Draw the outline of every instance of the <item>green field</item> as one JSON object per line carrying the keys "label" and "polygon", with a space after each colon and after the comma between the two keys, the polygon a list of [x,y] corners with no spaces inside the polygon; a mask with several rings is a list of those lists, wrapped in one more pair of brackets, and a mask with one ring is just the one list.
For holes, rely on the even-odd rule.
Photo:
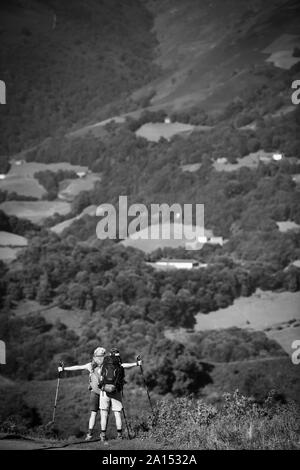
{"label": "green field", "polygon": [[[259,330],[265,330],[267,335],[278,342],[288,354],[292,354],[291,344],[293,340],[299,339],[299,329],[286,322],[294,320],[300,320],[300,292],[282,292],[278,293],[258,290],[251,297],[241,297],[236,299],[232,305],[224,309],[220,309],[207,315],[199,313],[196,317],[195,331],[212,330],[216,329],[229,328],[233,326],[250,329]],[[285,326],[279,327],[284,322]]]}
{"label": "green field", "polygon": [[89,316],[88,312],[78,309],[67,310],[57,307],[59,306],[52,306],[50,305],[46,307],[41,306],[37,301],[31,300],[26,299],[18,303],[18,306],[14,310],[15,315],[22,317],[27,316],[33,313],[38,312],[49,324],[53,324],[58,321],[64,324],[71,330],[80,335],[84,326],[86,320]]}
{"label": "green field", "polygon": [[284,221],[276,222],[277,225],[279,229],[279,231],[284,233],[290,230],[295,230],[299,231],[300,227],[300,225],[292,221],[291,221],[287,220],[289,221]]}
{"label": "green field", "polygon": [[261,158],[269,158],[273,155],[261,150],[255,153],[251,153],[243,158],[239,158],[237,163],[221,162],[215,161],[213,165],[216,171],[222,171],[229,172],[236,171],[244,167],[252,169],[257,168],[259,164]]}
{"label": "green field", "polygon": [[172,123],[147,123],[141,126],[136,132],[137,136],[145,138],[150,141],[157,142],[162,138],[169,140],[174,136],[179,134],[180,135],[184,133],[190,133],[194,130],[194,126],[189,125],[176,122]]}
{"label": "green field", "polygon": [[22,249],[20,248],[2,247],[0,247],[0,260],[4,262],[10,262],[16,259],[18,252]]}
{"label": "green field", "polygon": [[45,219],[52,216],[56,213],[63,215],[69,214],[71,207],[69,203],[64,201],[7,201],[0,204],[0,210],[4,211],[8,215],[12,215],[21,218],[27,219],[37,224],[42,224]]}
{"label": "green field", "polygon": [[[141,230],[141,231],[130,235],[127,239],[121,242],[126,247],[133,247],[149,254],[159,248],[163,249],[167,247],[173,249],[190,245],[193,243],[186,238],[184,234],[184,228],[183,224],[177,223],[172,224],[167,223],[157,224],[153,223],[151,227]],[[151,239],[151,228],[157,230],[157,239]],[[158,220],[159,214],[151,214],[151,219]],[[186,226],[186,229],[195,230],[195,226]],[[204,245],[199,243],[197,246],[199,250]],[[170,237],[165,236],[168,232],[170,226]],[[212,237],[210,230],[205,230],[205,233],[209,233]]]}
{"label": "green field", "polygon": [[89,191],[93,189],[95,183],[101,181],[100,176],[95,174],[88,174],[81,178],[70,180],[71,181],[66,180],[61,182],[60,189],[58,196],[59,198],[64,200],[71,201],[82,191]]}
{"label": "green field", "polygon": [[6,191],[9,193],[15,192],[19,195],[29,197],[33,197],[40,199],[47,194],[45,188],[39,184],[39,182],[34,177],[35,173],[48,170],[53,172],[57,172],[60,170],[72,170],[76,172],[85,172],[89,169],[85,166],[73,165],[67,162],[53,163],[47,164],[36,162],[27,162],[15,159],[11,161],[11,167],[4,180],[0,180],[0,190]]}
{"label": "green field", "polygon": [[300,57],[293,57],[294,48],[300,46],[300,36],[293,34],[282,34],[281,36],[271,43],[268,47],[264,49],[264,53],[271,54],[265,61],[274,63],[275,66],[285,69],[289,69],[300,60]]}
{"label": "green field", "polygon": [[98,208],[94,205],[90,205],[83,210],[82,213],[75,217],[66,220],[51,227],[50,230],[58,234],[61,234],[64,230],[72,225],[72,223],[79,219],[85,215],[95,216],[96,214],[96,208]]}
{"label": "green field", "polygon": [[16,247],[20,247],[27,246],[28,243],[26,238],[15,234],[3,231],[0,231],[0,245],[1,247],[5,246]]}
{"label": "green field", "polygon": [[7,262],[13,261],[17,256],[18,252],[24,247],[27,246],[28,242],[26,238],[15,234],[3,231],[0,231],[0,260]]}

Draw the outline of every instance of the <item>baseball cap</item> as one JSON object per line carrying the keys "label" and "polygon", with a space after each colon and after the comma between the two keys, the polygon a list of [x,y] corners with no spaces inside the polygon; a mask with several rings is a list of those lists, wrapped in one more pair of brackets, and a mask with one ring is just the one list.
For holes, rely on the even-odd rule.
{"label": "baseball cap", "polygon": [[105,348],[99,347],[94,350],[94,354],[92,355],[97,356],[104,356],[106,352]]}

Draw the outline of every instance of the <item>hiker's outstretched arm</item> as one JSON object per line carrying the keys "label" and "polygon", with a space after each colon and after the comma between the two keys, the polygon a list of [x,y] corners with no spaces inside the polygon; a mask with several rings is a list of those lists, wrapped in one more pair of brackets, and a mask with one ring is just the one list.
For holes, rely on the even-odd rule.
{"label": "hiker's outstretched arm", "polygon": [[90,371],[90,363],[88,363],[84,365],[78,365],[70,366],[62,368],[63,367],[58,367],[59,372],[62,372],[64,370],[71,371],[86,370]]}
{"label": "hiker's outstretched arm", "polygon": [[141,361],[136,361],[138,362],[130,363],[122,363],[122,366],[124,369],[128,369],[141,365]]}

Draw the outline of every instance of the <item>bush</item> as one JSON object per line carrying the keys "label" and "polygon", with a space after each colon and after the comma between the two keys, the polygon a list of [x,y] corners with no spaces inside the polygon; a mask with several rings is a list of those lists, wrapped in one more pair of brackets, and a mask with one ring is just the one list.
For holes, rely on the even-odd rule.
{"label": "bush", "polygon": [[22,392],[12,387],[8,387],[0,390],[0,430],[3,432],[23,434],[29,430],[41,424],[41,419],[36,409],[28,406],[25,402],[22,396]]}
{"label": "bush", "polygon": [[168,446],[176,448],[209,449],[294,449],[298,448],[299,410],[294,403],[284,404],[279,404],[272,391],[262,404],[257,404],[253,398],[242,396],[237,389],[234,393],[223,395],[224,403],[219,409],[200,400],[192,400],[185,398],[162,401],[155,411],[155,419],[150,422],[148,436]]}

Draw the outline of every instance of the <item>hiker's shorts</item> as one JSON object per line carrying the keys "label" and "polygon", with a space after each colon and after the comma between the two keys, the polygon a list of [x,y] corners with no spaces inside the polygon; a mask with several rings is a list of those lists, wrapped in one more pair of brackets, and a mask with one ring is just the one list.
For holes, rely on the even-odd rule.
{"label": "hiker's shorts", "polygon": [[107,393],[105,391],[101,391],[100,394],[100,410],[103,410],[108,411],[111,403],[111,407],[112,411],[121,411],[123,407],[122,403],[122,399],[121,392]]}
{"label": "hiker's shorts", "polygon": [[96,393],[93,391],[91,391],[90,398],[90,411],[93,412],[91,411],[97,412],[99,410],[100,400],[100,395]]}

